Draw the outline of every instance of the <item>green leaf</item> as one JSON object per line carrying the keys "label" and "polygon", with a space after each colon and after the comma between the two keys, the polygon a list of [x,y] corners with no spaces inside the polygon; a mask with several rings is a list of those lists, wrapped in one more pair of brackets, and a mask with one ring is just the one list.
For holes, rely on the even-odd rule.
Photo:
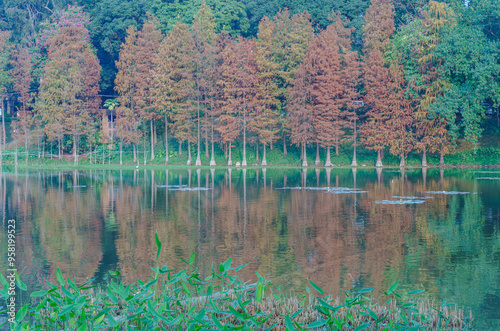
{"label": "green leaf", "polygon": [[239,271],[243,268],[247,266],[248,266],[248,264],[244,264],[244,265],[239,266],[235,268],[235,271]]}
{"label": "green leaf", "polygon": [[157,253],[156,259],[157,261],[160,255],[162,244],[159,239],[158,236],[157,232],[155,232],[155,239],[157,247],[158,248]]}
{"label": "green leaf", "polygon": [[116,277],[120,275],[120,272],[118,270],[114,271],[112,271],[110,270],[109,272],[111,276],[115,276]]}
{"label": "green leaf", "polygon": [[28,307],[27,305],[23,305],[21,309],[17,312],[16,316],[16,320],[18,323],[22,321],[26,316],[28,311]]}
{"label": "green leaf", "polygon": [[366,329],[368,327],[369,327],[370,324],[369,323],[365,323],[361,325],[360,325],[354,329],[354,331],[358,331]]}
{"label": "green leaf", "polygon": [[222,265],[223,267],[223,271],[227,271],[229,270],[232,263],[232,258],[229,258],[229,259],[225,261]]}
{"label": "green leaf", "polygon": [[314,328],[318,328],[328,323],[328,319],[323,319],[321,320],[315,321],[307,325],[308,330],[309,329]]}
{"label": "green leaf", "polygon": [[20,279],[20,275],[16,272],[15,279],[19,289],[21,289],[23,291],[27,291],[27,287],[25,283]]}
{"label": "green leaf", "polygon": [[247,319],[245,315],[242,314],[235,309],[230,305],[229,304],[229,309],[230,311],[234,316],[242,321],[245,321]]}
{"label": "green leaf", "polygon": [[85,331],[87,328],[87,322],[83,322],[85,323],[81,325],[77,330],[78,331]]}
{"label": "green leaf", "polygon": [[372,291],[376,288],[374,287],[370,287],[372,288],[364,288],[359,290],[358,293],[361,294],[367,293]]}
{"label": "green leaf", "polygon": [[290,317],[290,315],[286,315],[285,320],[285,324],[286,330],[291,331],[295,330],[294,326],[293,325],[292,321]]}
{"label": "green leaf", "polygon": [[33,298],[45,296],[48,292],[49,291],[43,290],[39,291],[36,291],[31,293],[30,296],[31,297]]}
{"label": "green leaf", "polygon": [[406,294],[412,295],[414,294],[418,294],[426,291],[425,290],[425,289],[421,289],[423,290],[416,290],[410,291]]}
{"label": "green leaf", "polygon": [[255,295],[255,299],[258,303],[259,302],[262,300],[263,296],[264,289],[263,282],[262,278],[259,277],[256,287]]}
{"label": "green leaf", "polygon": [[390,286],[388,292],[387,292],[389,295],[393,293],[394,293],[394,292],[396,289],[398,285],[398,281],[395,282],[395,283]]}
{"label": "green leaf", "polygon": [[56,273],[56,277],[61,286],[65,286],[65,282],[63,277],[59,268],[57,268]]}
{"label": "green leaf", "polygon": [[211,317],[212,315],[212,321],[213,319],[214,323],[219,330],[223,330],[224,328],[224,327],[217,318],[216,318],[214,314],[212,312]]}
{"label": "green leaf", "polygon": [[320,287],[310,280],[311,281],[309,281],[313,288],[322,295],[324,295],[324,292]]}
{"label": "green leaf", "polygon": [[195,257],[195,252],[193,251],[190,257],[189,264],[190,265],[192,265],[194,263]]}

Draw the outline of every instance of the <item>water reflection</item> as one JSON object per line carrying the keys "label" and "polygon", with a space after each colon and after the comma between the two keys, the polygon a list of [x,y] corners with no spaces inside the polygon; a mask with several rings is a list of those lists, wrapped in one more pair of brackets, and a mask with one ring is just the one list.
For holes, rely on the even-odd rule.
{"label": "water reflection", "polygon": [[[195,250],[199,269],[206,276],[213,266],[232,256],[235,264],[250,264],[243,271],[243,278],[254,280],[256,272],[270,277],[290,291],[302,291],[310,278],[331,293],[357,286],[376,286],[383,289],[396,280],[404,285],[422,286],[439,299],[446,298],[472,309],[483,327],[497,328],[500,324],[499,310],[500,284],[500,180],[475,180],[477,173],[452,170],[426,169],[305,169],[287,170],[271,168],[253,169],[234,169],[81,171],[3,172],[0,177],[1,236],[6,239],[6,220],[15,218],[18,226],[18,269],[26,268],[23,275],[31,290],[38,288],[41,280],[54,277],[57,266],[64,274],[81,282],[94,277],[101,281],[111,270],[119,269],[125,282],[148,277],[156,254],[155,231],[163,241],[163,252],[160,263],[173,267],[182,267],[180,260]],[[420,205],[383,205],[374,202],[409,196],[432,196]],[[303,189],[299,188],[341,187],[362,189],[365,193],[332,194],[325,190]],[[424,194],[428,191],[448,191],[471,192],[463,195]],[[6,270],[6,245],[1,245],[0,265]]]}

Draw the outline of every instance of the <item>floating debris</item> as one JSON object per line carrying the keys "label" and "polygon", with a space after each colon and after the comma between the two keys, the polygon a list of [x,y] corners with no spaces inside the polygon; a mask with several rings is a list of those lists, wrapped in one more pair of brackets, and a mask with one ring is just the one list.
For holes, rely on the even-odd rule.
{"label": "floating debris", "polygon": [[394,205],[413,204],[421,204],[425,203],[425,200],[420,200],[411,199],[407,200],[399,200],[397,201],[393,200],[389,200],[375,201],[376,204],[383,204]]}
{"label": "floating debris", "polygon": [[422,193],[432,194],[436,194],[451,195],[459,195],[470,194],[470,192],[466,192],[450,191],[427,191]]}
{"label": "floating debris", "polygon": [[286,189],[293,190],[323,190],[327,191],[331,188],[327,187],[283,187],[281,188],[277,188],[275,189],[279,189],[288,190]]}
{"label": "floating debris", "polygon": [[157,188],[180,188],[187,187],[187,185],[156,185]]}
{"label": "floating debris", "polygon": [[85,185],[77,185],[73,186],[70,187],[74,188],[84,188],[88,186]]}
{"label": "floating debris", "polygon": [[334,187],[336,188],[331,188],[327,191],[328,193],[337,194],[344,194],[363,193],[368,193],[368,191],[364,191],[360,189],[356,188]]}
{"label": "floating debris", "polygon": [[181,188],[177,188],[169,189],[169,191],[205,191],[212,190],[212,188],[198,187],[191,188],[187,187],[179,187]]}
{"label": "floating debris", "polygon": [[369,191],[363,191],[360,189],[356,188],[334,187],[285,187],[281,188],[275,188],[285,190],[285,189],[294,190],[306,190],[321,191],[325,191],[328,193],[338,194],[357,193],[366,193]]}
{"label": "floating debris", "polygon": [[430,196],[424,197],[408,196],[393,196],[391,197],[397,199],[414,200],[431,199],[435,198]]}
{"label": "floating debris", "polygon": [[478,177],[474,179],[478,179],[493,180],[500,180],[500,177]]}

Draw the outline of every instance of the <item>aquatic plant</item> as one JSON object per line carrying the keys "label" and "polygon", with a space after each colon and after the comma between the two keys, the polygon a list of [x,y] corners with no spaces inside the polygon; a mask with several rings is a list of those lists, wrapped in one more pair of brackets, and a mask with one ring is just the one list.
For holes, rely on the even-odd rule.
{"label": "aquatic plant", "polygon": [[[318,285],[310,281],[311,288],[306,287],[307,294],[291,297],[275,294],[273,285],[257,273],[257,283],[247,284],[236,275],[244,266],[233,267],[231,258],[221,264],[207,277],[203,278],[193,265],[195,258],[194,252],[186,262],[187,267],[177,272],[165,266],[157,266],[162,244],[155,233],[157,248],[156,265],[149,280],[127,285],[120,282],[120,271],[111,271],[107,286],[100,287],[90,280],[80,286],[70,279],[65,280],[58,268],[56,272],[57,284],[46,282],[47,289],[31,293],[31,302],[23,305],[15,315],[9,315],[11,330],[227,330],[415,330],[470,329],[473,316],[467,316],[456,305],[444,303],[438,306],[429,300],[419,300],[415,297],[425,290],[408,291],[404,296],[396,292],[399,283],[395,283],[378,298],[368,296],[374,291],[374,287],[345,291],[343,298],[326,295]],[[0,298],[7,301],[9,284],[4,277],[0,276],[1,287]],[[26,291],[27,287],[17,274],[15,281],[19,290]]]}

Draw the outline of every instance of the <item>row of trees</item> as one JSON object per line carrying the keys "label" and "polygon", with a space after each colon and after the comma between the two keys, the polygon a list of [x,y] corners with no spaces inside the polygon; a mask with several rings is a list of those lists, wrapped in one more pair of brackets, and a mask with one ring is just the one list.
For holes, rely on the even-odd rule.
{"label": "row of trees", "polygon": [[[316,164],[320,164],[319,147],[327,149],[326,167],[331,165],[331,148],[338,154],[340,143],[351,142],[354,148],[352,165],[356,165],[356,146],[360,143],[379,154],[376,165],[381,166],[384,149],[401,157],[401,166],[412,149],[421,151],[426,166],[426,152],[439,152],[442,160],[454,140],[462,136],[476,144],[481,132],[480,124],[485,101],[499,105],[499,53],[495,42],[484,32],[485,26],[474,15],[476,26],[464,32],[464,19],[471,19],[468,9],[433,1],[412,21],[395,33],[395,8],[390,0],[374,0],[366,12],[361,56],[352,45],[354,29],[334,11],[330,16],[331,24],[316,33],[307,13],[292,14],[282,10],[272,19],[265,17],[259,22],[257,38],[233,37],[224,31],[217,33],[216,20],[209,6],[202,4],[191,25],[176,23],[164,38],[157,19],[151,16],[140,30],[131,25],[120,50],[114,89],[119,96],[106,104],[115,106],[116,136],[120,149],[120,163],[123,146],[132,145],[135,161],[139,144],[149,136],[152,160],[158,131],[164,133],[167,163],[170,137],[179,141],[179,154],[187,142],[188,164],[192,162],[191,145],[196,145],[196,165],[200,165],[203,141],[206,156],[211,155],[210,165],[215,165],[214,144],[222,144],[231,166],[231,149],[236,141],[243,143],[242,165],[246,165],[246,147],[249,142],[263,145],[262,164],[266,164],[266,148],[280,139],[285,155],[288,142],[301,146],[303,165],[307,165],[306,145],[316,145]],[[46,25],[28,47],[18,47],[12,54],[13,90],[17,93],[21,106],[14,129],[17,140],[26,143],[38,141],[38,150],[44,153],[44,140],[57,143],[61,156],[64,136],[71,136],[75,160],[84,144],[93,151],[97,142],[108,143],[107,116],[100,110],[99,81],[101,70],[86,27],[91,19],[78,7],[69,7],[59,18]],[[473,34],[486,54],[457,54],[457,47],[450,49],[448,34]],[[459,47],[475,41],[460,35],[463,40]]]}

